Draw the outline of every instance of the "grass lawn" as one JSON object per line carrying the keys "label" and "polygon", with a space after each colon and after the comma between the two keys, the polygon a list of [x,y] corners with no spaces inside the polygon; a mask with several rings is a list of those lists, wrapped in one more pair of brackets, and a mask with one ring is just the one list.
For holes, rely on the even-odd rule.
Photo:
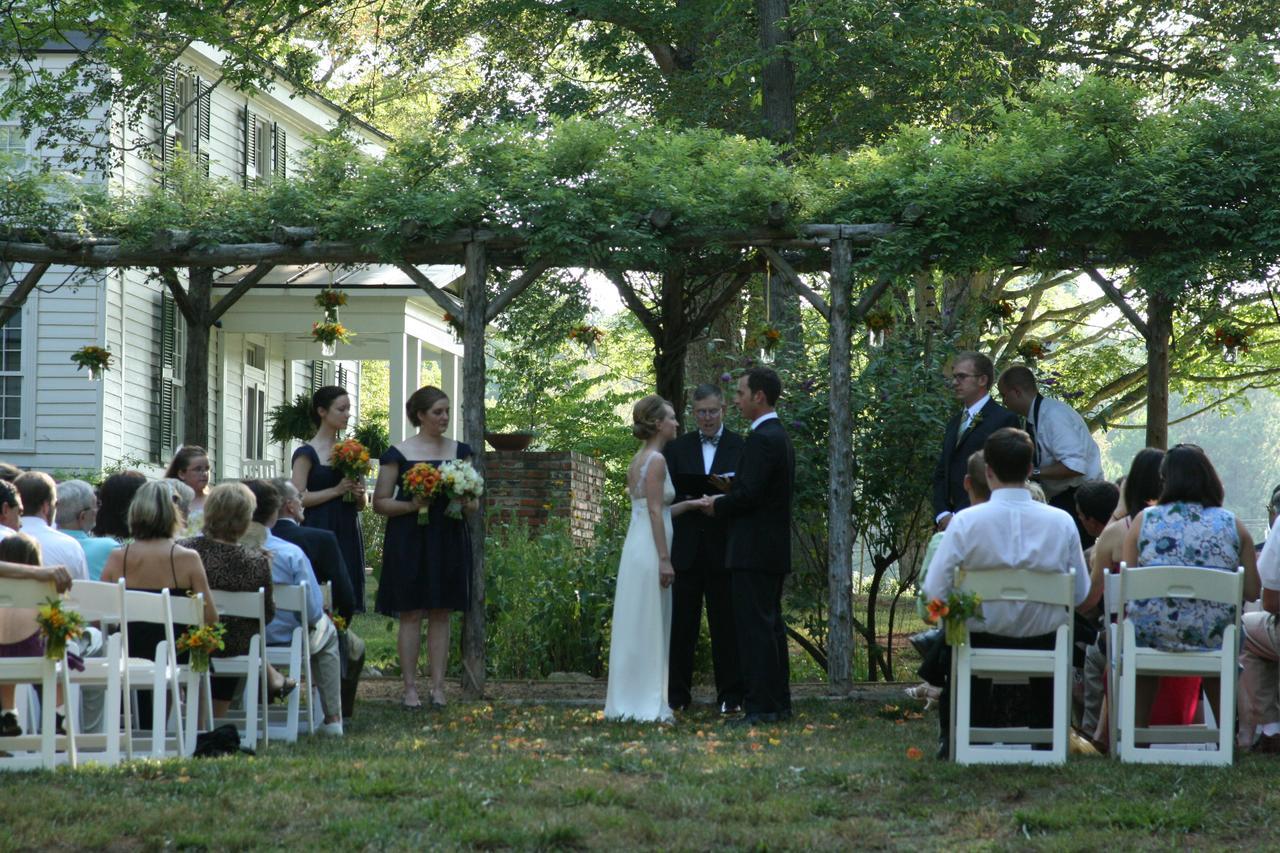
{"label": "grass lawn", "polygon": [[604,723],[595,707],[458,702],[441,714],[407,712],[389,703],[363,701],[344,741],[305,739],[297,745],[275,744],[260,757],[137,763],[121,768],[0,775],[0,849],[107,848],[434,847],[756,849],[1044,847],[1079,849],[1257,845],[1280,808],[1274,760],[1244,755],[1233,769],[1125,767],[1101,757],[1076,758],[1064,768],[959,768],[932,760],[937,718],[877,702],[805,700],[792,722],[748,731],[727,728],[707,710],[692,713],[673,727]]}

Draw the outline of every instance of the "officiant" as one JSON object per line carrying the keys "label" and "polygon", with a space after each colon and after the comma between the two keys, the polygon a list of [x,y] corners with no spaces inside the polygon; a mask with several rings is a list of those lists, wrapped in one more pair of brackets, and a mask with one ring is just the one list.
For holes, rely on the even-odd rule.
{"label": "officiant", "polygon": [[[724,566],[728,521],[693,511],[674,518],[671,555],[674,571],[668,698],[670,706],[679,712],[690,705],[695,650],[700,632],[704,598],[710,635],[718,708],[723,715],[739,712],[745,690],[739,659],[730,590],[730,575]],[[676,502],[722,492],[721,486],[711,480],[714,474],[722,485],[736,470],[745,439],[723,426],[724,398],[719,387],[702,383],[693,390],[693,412],[698,428],[669,442],[663,451],[677,495]]]}

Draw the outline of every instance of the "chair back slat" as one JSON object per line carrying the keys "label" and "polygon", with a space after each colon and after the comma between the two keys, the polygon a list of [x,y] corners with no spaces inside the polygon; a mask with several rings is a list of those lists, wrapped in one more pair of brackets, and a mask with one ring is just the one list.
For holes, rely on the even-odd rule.
{"label": "chair back slat", "polygon": [[962,571],[957,574],[956,587],[964,591],[975,592],[984,601],[1011,601],[1037,603],[1070,607],[1074,604],[1074,573],[1045,572],[1025,569],[991,570]]}
{"label": "chair back slat", "polygon": [[306,583],[299,585],[273,584],[273,598],[276,608],[296,612],[300,612],[306,607],[307,595]]}
{"label": "chair back slat", "polygon": [[204,598],[203,593],[196,593],[186,596],[171,596],[169,600],[172,621],[177,625],[193,625],[198,627],[204,625]]}
{"label": "chair back slat", "polygon": [[121,579],[114,583],[74,579],[71,588],[64,596],[63,607],[78,612],[88,621],[101,621],[116,622],[120,621],[124,599],[125,581]]}
{"label": "chair back slat", "polygon": [[1121,574],[1121,598],[1123,603],[1141,599],[1160,598],[1185,598],[1236,605],[1241,603],[1243,595],[1243,568],[1239,567],[1233,571],[1202,567],[1180,566],[1152,566],[1148,567],[1125,567]]}
{"label": "chair back slat", "polygon": [[154,624],[164,624],[169,623],[168,590],[154,591],[125,589],[125,608],[129,622],[142,622]]}
{"label": "chair back slat", "polygon": [[225,616],[259,619],[263,618],[265,611],[264,588],[259,588],[256,592],[213,590],[214,604],[220,615]]}
{"label": "chair back slat", "polygon": [[25,578],[0,578],[0,609],[20,608],[27,609],[39,607],[48,599],[59,597],[53,580],[41,580]]}

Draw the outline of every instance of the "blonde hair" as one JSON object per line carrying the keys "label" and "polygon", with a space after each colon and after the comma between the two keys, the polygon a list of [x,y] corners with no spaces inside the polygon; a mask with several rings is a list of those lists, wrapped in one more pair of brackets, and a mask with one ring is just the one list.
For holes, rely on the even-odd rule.
{"label": "blonde hair", "polygon": [[148,481],[139,488],[130,505],[128,513],[128,522],[130,533],[135,540],[163,539],[172,538],[179,523],[179,518],[173,492],[166,481]]}
{"label": "blonde hair", "polygon": [[1037,482],[1028,480],[1024,484],[1025,488],[1030,492],[1033,501],[1044,504],[1048,503],[1047,497],[1041,485]]}
{"label": "blonde hair", "polygon": [[220,484],[214,487],[209,493],[204,505],[204,533],[210,538],[228,542],[236,542],[246,533],[256,506],[256,501],[252,492],[242,482]]}
{"label": "blonde hair", "polygon": [[656,394],[650,394],[635,403],[632,415],[633,419],[632,432],[634,437],[641,440],[647,440],[657,434],[659,422],[664,418],[664,408],[671,407],[667,400]]}

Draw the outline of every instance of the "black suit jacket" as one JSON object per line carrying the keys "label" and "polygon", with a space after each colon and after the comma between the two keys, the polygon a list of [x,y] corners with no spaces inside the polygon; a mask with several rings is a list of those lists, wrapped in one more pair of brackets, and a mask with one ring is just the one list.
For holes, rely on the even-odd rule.
{"label": "black suit jacket", "polygon": [[[675,572],[698,571],[718,571],[724,569],[728,522],[722,518],[715,518],[698,511],[690,511],[673,519],[672,563]],[[705,475],[705,470],[700,432],[693,431],[676,438],[667,444],[663,451],[673,482],[677,474],[692,475]],[[726,428],[722,430],[711,467],[711,474],[737,473],[744,442],[742,437]],[[683,494],[677,490],[676,501],[703,496]],[[700,543],[703,548],[703,564],[696,560]]]}
{"label": "black suit jacket", "polygon": [[791,522],[795,467],[794,452],[789,438],[780,421],[775,418],[761,423],[746,439],[731,492],[715,501],[715,517],[730,519],[726,556],[726,568],[786,575],[791,569]]}
{"label": "black suit jacket", "polygon": [[272,534],[301,548],[310,562],[318,582],[332,581],[333,606],[335,611],[350,623],[355,611],[355,595],[336,536],[331,531],[317,528],[304,527],[290,520],[281,519],[272,527]]}
{"label": "black suit jacket", "polygon": [[980,419],[976,426],[972,426],[957,447],[958,429],[964,414],[963,410],[949,421],[946,428],[941,452],[934,472],[933,489],[933,506],[935,517],[944,512],[955,512],[969,506],[968,496],[963,487],[969,455],[982,448],[987,438],[997,430],[1006,427],[1020,427],[1020,418],[990,398],[980,411]]}

